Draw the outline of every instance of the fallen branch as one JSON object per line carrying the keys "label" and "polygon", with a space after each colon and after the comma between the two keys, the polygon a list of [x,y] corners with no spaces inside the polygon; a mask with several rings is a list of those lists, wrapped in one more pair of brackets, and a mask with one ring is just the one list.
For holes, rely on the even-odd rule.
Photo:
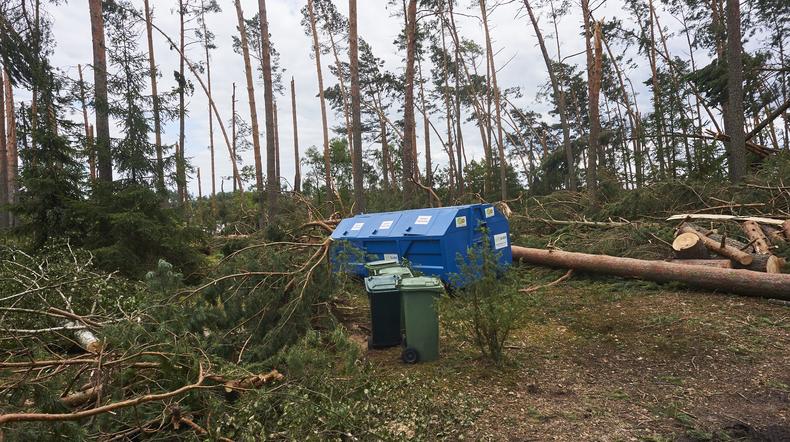
{"label": "fallen branch", "polygon": [[607,228],[612,227],[620,227],[633,225],[636,223],[612,221],[605,222],[581,220],[560,220],[530,217],[521,215],[512,215],[516,218],[531,222],[540,222],[552,225],[579,225],[597,227],[603,227]]}
{"label": "fallen branch", "polygon": [[721,221],[725,220],[741,222],[746,221],[753,221],[762,224],[781,226],[786,221],[769,218],[744,216],[710,214],[679,214],[668,217],[666,221],[672,221],[693,219],[714,220]]}
{"label": "fallen branch", "polygon": [[521,292],[528,293],[553,286],[554,286],[570,278],[575,270],[570,269],[562,276],[556,280],[546,284],[534,286],[518,290]]}

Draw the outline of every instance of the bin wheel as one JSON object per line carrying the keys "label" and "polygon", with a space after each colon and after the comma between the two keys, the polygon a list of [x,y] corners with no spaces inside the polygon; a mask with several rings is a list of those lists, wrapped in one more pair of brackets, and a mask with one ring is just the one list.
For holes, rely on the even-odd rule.
{"label": "bin wheel", "polygon": [[412,348],[407,348],[401,353],[401,358],[404,363],[411,364],[417,363],[419,360],[419,354],[416,349]]}

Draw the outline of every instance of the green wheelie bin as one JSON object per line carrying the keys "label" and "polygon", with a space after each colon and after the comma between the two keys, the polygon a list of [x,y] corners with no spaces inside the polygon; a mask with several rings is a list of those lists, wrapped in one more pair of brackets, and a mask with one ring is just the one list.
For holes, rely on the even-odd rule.
{"label": "green wheelie bin", "polygon": [[378,275],[365,278],[365,286],[370,305],[371,333],[368,342],[368,348],[382,348],[400,345],[402,340],[401,327],[401,307],[400,294],[398,288],[400,277],[396,275]]}
{"label": "green wheelie bin", "polygon": [[404,278],[413,276],[411,270],[407,267],[400,265],[397,260],[389,259],[367,262],[365,266],[371,276],[380,275],[388,275],[388,274],[400,276]]}
{"label": "green wheelie bin", "polygon": [[401,357],[403,361],[407,363],[426,362],[438,359],[439,355],[439,323],[436,303],[444,290],[441,279],[433,277],[414,277],[401,279],[400,290],[405,335],[404,348]]}

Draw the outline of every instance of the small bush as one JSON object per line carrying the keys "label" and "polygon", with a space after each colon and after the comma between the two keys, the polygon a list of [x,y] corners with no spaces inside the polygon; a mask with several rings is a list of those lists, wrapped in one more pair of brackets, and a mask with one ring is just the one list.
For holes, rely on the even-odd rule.
{"label": "small bush", "polygon": [[[441,305],[442,320],[447,329],[458,339],[476,346],[483,356],[498,364],[504,361],[504,348],[508,339],[524,317],[526,308],[524,297],[520,295],[512,279],[504,267],[498,261],[498,252],[492,249],[487,240],[479,246],[469,250],[467,261],[459,257],[460,273],[451,277],[455,286],[463,286],[455,292],[455,296],[443,298]],[[465,285],[462,282],[474,281]]]}

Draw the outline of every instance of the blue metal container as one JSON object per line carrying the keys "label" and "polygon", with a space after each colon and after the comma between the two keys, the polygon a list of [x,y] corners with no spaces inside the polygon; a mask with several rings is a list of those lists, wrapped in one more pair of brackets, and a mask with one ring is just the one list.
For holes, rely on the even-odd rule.
{"label": "blue metal container", "polygon": [[483,242],[483,227],[487,232],[490,246],[500,253],[499,260],[505,266],[512,262],[508,219],[491,204],[475,204],[471,205],[364,214],[341,220],[331,236],[335,243],[332,248],[332,257],[337,269],[362,276],[368,276],[364,263],[384,259],[407,260],[413,269],[422,273],[439,277],[445,282],[450,282],[450,275],[459,273],[457,256],[467,257],[467,249]]}

